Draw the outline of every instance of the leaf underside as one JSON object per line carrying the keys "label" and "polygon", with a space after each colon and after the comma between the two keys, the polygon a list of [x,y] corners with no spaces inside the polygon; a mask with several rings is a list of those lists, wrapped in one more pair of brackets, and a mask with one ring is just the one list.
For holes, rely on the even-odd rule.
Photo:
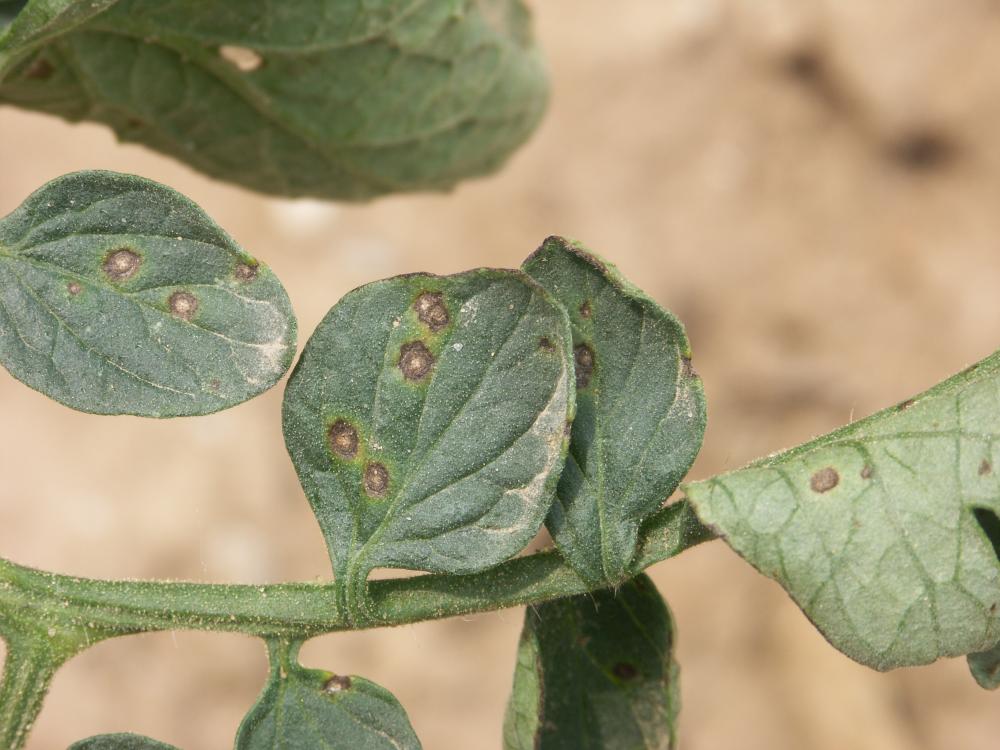
{"label": "leaf underside", "polygon": [[267,193],[358,200],[396,191],[449,188],[462,178],[492,172],[534,129],[545,106],[547,84],[543,64],[531,37],[529,13],[521,0],[306,0],[279,4],[266,0],[175,0],[152,3],[142,0],[33,0],[0,40],[0,101],[77,120],[92,120],[111,126],[123,141],[138,142],[179,159],[208,174]]}
{"label": "leaf underside", "polygon": [[421,745],[403,708],[390,692],[375,684],[358,676],[339,676],[329,672],[302,668],[296,661],[297,645],[285,652],[282,646],[271,644],[272,669],[269,681],[257,703],[244,720],[237,735],[235,750],[420,750]]}
{"label": "leaf underside", "polygon": [[560,551],[583,579],[592,585],[621,582],[632,574],[640,524],[673,493],[699,451],[707,418],[703,388],[691,365],[691,352],[681,322],[624,279],[613,266],[561,238],[549,238],[522,268],[559,300],[570,316],[576,368],[577,408],[567,462],[558,486],[557,497],[546,522]]}
{"label": "leaf underside", "polygon": [[163,417],[205,414],[236,405],[272,387],[290,366],[295,346],[296,324],[285,291],[271,271],[248,255],[195,205],[172,190],[142,178],[108,172],[78,172],[47,183],[0,223],[0,363],[25,384],[71,407],[85,412]]}
{"label": "leaf underside", "polygon": [[504,725],[504,750],[665,750],[674,746],[679,699],[678,669],[672,657],[673,627],[670,613],[651,580],[644,574],[616,589],[559,600],[527,609],[519,649],[513,689]]}
{"label": "leaf underside", "polygon": [[313,334],[289,382],[283,407],[286,445],[325,536],[337,576],[344,586],[360,584],[374,567],[398,567],[446,573],[471,573],[496,564],[520,551],[540,528],[562,465],[573,398],[568,325],[564,312],[543,290],[520,272],[483,269],[448,277],[412,275],[371,283],[348,294],[332,309]]}
{"label": "leaf underside", "polygon": [[761,460],[747,468],[683,487],[702,521],[716,528],[735,550],[762,572],[780,582],[834,646],[857,661],[882,670],[991,649],[1000,638],[1000,569],[997,554],[1000,501],[1000,443],[1000,352],[917,397],[792,450]]}
{"label": "leaf underside", "polygon": [[121,733],[100,735],[76,742],[68,750],[179,750],[175,747],[143,736],[132,734]]}

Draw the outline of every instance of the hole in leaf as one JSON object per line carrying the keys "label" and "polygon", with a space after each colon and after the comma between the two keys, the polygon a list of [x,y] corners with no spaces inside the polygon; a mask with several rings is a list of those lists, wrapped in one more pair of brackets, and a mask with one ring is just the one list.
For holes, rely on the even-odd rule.
{"label": "hole in leaf", "polygon": [[263,57],[256,51],[249,48],[231,45],[224,45],[219,48],[219,55],[229,63],[242,72],[252,72],[260,68],[263,63]]}
{"label": "hole in leaf", "polygon": [[996,556],[1000,561],[1000,519],[995,512],[987,508],[977,507],[973,509],[974,517],[991,544]]}

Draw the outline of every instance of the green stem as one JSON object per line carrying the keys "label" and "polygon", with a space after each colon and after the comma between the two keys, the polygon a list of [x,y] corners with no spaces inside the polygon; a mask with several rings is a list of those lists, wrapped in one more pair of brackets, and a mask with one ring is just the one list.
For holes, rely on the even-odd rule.
{"label": "green stem", "polygon": [[7,647],[2,680],[0,680],[0,747],[4,750],[16,750],[24,746],[32,726],[42,706],[43,701],[55,672],[71,654],[43,638],[11,636],[6,639]]}
{"label": "green stem", "polygon": [[[82,634],[90,644],[110,637],[132,633],[184,629],[236,632],[267,638],[302,639],[329,632],[391,626],[541,602],[588,591],[588,587],[556,552],[551,550],[508,561],[492,569],[468,576],[430,575],[370,582],[367,602],[360,621],[353,621],[338,603],[334,583],[287,583],[264,586],[203,584],[176,582],[106,581],[71,577],[38,571],[0,560],[0,614],[14,612],[40,625]],[[635,573],[714,536],[699,524],[686,501],[664,508],[645,524]]]}

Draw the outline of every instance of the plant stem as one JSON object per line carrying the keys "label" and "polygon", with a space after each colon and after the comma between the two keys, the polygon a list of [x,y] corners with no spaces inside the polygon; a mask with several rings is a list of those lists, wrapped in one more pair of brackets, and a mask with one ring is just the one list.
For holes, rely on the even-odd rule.
{"label": "plant stem", "polygon": [[[535,603],[586,592],[588,587],[555,551],[551,550],[513,559],[487,571],[465,576],[429,575],[370,582],[368,586],[368,602],[362,620],[353,622],[337,604],[334,583],[287,583],[263,586],[206,584],[175,582],[109,581],[79,578],[38,571],[0,560],[0,614],[13,612],[37,624],[85,635],[89,643],[124,634],[179,629],[239,632],[259,637],[302,639],[329,632],[397,625]],[[635,573],[714,536],[699,524],[686,501],[662,509],[645,524]]]}
{"label": "plant stem", "polygon": [[7,647],[2,680],[0,680],[0,749],[13,750],[23,747],[34,722],[40,710],[52,678],[57,670],[72,652],[59,649],[57,645],[38,638],[7,636]]}

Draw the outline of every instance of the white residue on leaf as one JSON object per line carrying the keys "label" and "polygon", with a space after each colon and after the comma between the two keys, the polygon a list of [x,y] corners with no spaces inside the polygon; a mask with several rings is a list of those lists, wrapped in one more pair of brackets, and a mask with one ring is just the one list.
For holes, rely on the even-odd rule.
{"label": "white residue on leaf", "polygon": [[463,349],[464,345],[464,344],[460,342],[457,342],[452,345],[453,350],[457,352],[461,351]]}

